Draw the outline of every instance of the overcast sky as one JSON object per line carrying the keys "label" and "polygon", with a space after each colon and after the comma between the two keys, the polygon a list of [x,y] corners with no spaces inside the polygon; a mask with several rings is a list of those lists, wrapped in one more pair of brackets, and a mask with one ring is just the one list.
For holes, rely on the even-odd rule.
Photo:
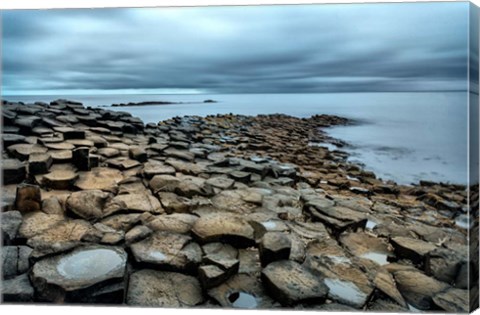
{"label": "overcast sky", "polygon": [[459,90],[466,89],[468,3],[422,3],[347,5],[312,5],[244,7],[173,8],[4,11],[2,15],[2,95],[26,94],[133,93],[155,92],[196,93],[300,93],[323,92]]}

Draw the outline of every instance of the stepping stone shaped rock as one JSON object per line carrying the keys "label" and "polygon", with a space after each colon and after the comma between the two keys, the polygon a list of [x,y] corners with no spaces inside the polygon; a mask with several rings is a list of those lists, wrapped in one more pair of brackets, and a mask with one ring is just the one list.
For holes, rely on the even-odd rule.
{"label": "stepping stone shaped rock", "polygon": [[227,275],[225,271],[215,265],[203,265],[198,268],[198,277],[201,283],[203,288],[208,289],[219,285],[228,279],[231,275]]}
{"label": "stepping stone shaped rock", "polygon": [[208,295],[219,303],[222,307],[227,308],[252,309],[266,309],[271,308],[274,306],[278,306],[272,298],[268,295],[258,277],[245,274],[237,274],[218,286],[213,288],[208,291]]}
{"label": "stepping stone shaped rock", "polygon": [[47,187],[52,189],[63,190],[67,190],[71,188],[78,177],[78,174],[74,170],[64,169],[58,169],[50,172],[42,177],[42,183]]}
{"label": "stepping stone shaped rock", "polygon": [[14,277],[18,275],[26,272],[30,267],[29,258],[32,252],[31,248],[27,246],[4,246],[1,248],[2,256],[2,268],[3,278],[7,279]]}
{"label": "stepping stone shaped rock", "polygon": [[146,219],[142,219],[143,224],[149,228],[154,231],[162,231],[182,234],[189,233],[193,225],[198,218],[197,216],[189,214],[183,213],[174,213],[168,215],[150,216]]}
{"label": "stepping stone shaped rock", "polygon": [[357,233],[352,233],[342,234],[340,237],[340,241],[342,245],[348,249],[351,253],[360,258],[368,259],[380,265],[384,265],[387,264],[389,259],[395,258],[393,254],[389,249],[387,243],[381,239],[369,234],[362,232]]}
{"label": "stepping stone shaped rock", "polygon": [[184,197],[179,196],[174,193],[166,192],[159,192],[158,197],[163,207],[168,214],[177,213],[190,213],[194,206],[194,204],[191,199]]}
{"label": "stepping stone shaped rock", "polygon": [[235,181],[226,177],[212,177],[205,182],[206,184],[211,186],[217,188],[224,190],[225,189],[230,189],[234,186],[235,182]]}
{"label": "stepping stone shaped rock", "polygon": [[34,297],[34,289],[30,282],[29,277],[27,272],[23,274],[11,279],[7,279],[2,281],[1,292],[3,302],[32,302]]}
{"label": "stepping stone shaped rock", "polygon": [[120,155],[120,151],[118,149],[112,148],[102,148],[97,151],[98,154],[103,156],[107,158],[113,158]]}
{"label": "stepping stone shaped rock", "polygon": [[88,172],[80,172],[78,180],[75,183],[75,187],[82,190],[89,190],[94,189],[108,191],[116,191],[119,182],[123,179],[123,174],[118,170],[109,168],[99,167],[97,168],[93,168]]}
{"label": "stepping stone shaped rock", "polygon": [[125,234],[125,242],[128,246],[129,245],[133,243],[138,242],[144,239],[154,232],[149,228],[148,227],[143,225],[139,225],[134,227]]}
{"label": "stepping stone shaped rock", "polygon": [[7,146],[7,151],[12,155],[17,158],[23,161],[24,160],[28,160],[29,156],[34,153],[45,153],[49,150],[48,149],[42,146],[35,144],[15,144],[8,147]]}
{"label": "stepping stone shaped rock", "polygon": [[120,231],[120,230],[125,232],[129,230],[141,220],[141,214],[135,213],[131,214],[123,214],[113,215],[106,218],[99,222],[103,224],[118,231]]}
{"label": "stepping stone shaped rock", "polygon": [[142,173],[145,178],[150,179],[156,175],[175,175],[176,171],[173,167],[166,165],[163,163],[158,161],[152,160],[148,161],[150,162],[145,163],[143,168]]}
{"label": "stepping stone shaped rock", "polygon": [[314,218],[322,222],[330,227],[334,230],[334,234],[338,235],[346,230],[356,230],[360,228],[364,229],[367,222],[367,218],[366,214],[361,212],[352,210],[348,208],[340,206],[326,207],[319,207],[317,203],[307,207],[308,211],[311,213]]}
{"label": "stepping stone shaped rock", "polygon": [[121,170],[127,170],[138,166],[141,165],[138,161],[130,159],[126,157],[118,157],[116,158],[107,160],[106,162],[109,167],[115,168]]}
{"label": "stepping stone shaped rock", "polygon": [[[85,131],[76,129],[69,127],[53,127],[54,130],[58,132],[63,134],[63,136],[64,140],[75,139],[85,139]],[[59,117],[57,117],[58,120],[62,119]],[[78,121],[77,119],[74,120]]]}
{"label": "stepping stone shaped rock", "polygon": [[53,162],[53,160],[50,154],[46,153],[34,153],[29,156],[28,164],[28,168],[29,174],[33,175],[42,174],[48,173],[49,169]]}
{"label": "stepping stone shaped rock", "polygon": [[267,232],[262,238],[260,242],[259,247],[260,260],[263,267],[267,266],[271,262],[279,260],[288,260],[290,256],[291,251],[292,243],[290,239],[285,233],[279,232]]}
{"label": "stepping stone shaped rock", "polygon": [[21,212],[24,213],[38,211],[42,209],[41,195],[41,191],[39,186],[35,185],[25,184],[17,185],[15,204],[16,209]]}
{"label": "stepping stone shaped rock", "polygon": [[195,160],[195,156],[194,153],[191,152],[186,150],[178,150],[171,148],[169,148],[163,151],[163,152],[166,156],[176,158],[190,162],[192,162]]}
{"label": "stepping stone shaped rock", "polygon": [[148,157],[146,151],[140,148],[136,147],[134,148],[130,148],[128,153],[129,153],[130,160],[131,159],[138,161],[142,163],[146,162],[148,159]]}
{"label": "stepping stone shaped rock", "polygon": [[109,210],[111,211],[109,213],[105,207],[107,202],[111,197],[109,193],[98,190],[86,190],[72,193],[68,198],[66,202],[66,206],[68,210],[74,213],[75,215],[87,220],[99,219],[111,214],[116,211]]}
{"label": "stepping stone shaped rock", "polygon": [[377,273],[375,278],[374,283],[377,289],[381,291],[401,306],[407,308],[408,306],[405,300],[401,294],[396,286],[395,281],[393,277],[389,272],[384,269],[380,269]]}
{"label": "stepping stone shaped rock", "polygon": [[0,212],[0,219],[2,238],[3,242],[8,245],[10,243],[16,238],[21,224],[22,224],[22,214],[18,211],[8,211],[4,212]]}
{"label": "stepping stone shaped rock", "polygon": [[81,302],[88,299],[100,289],[111,283],[118,282],[123,282],[125,275],[127,258],[127,254],[122,248],[116,247],[93,245],[95,246],[87,246],[76,249],[68,254],[55,256],[38,261],[33,267],[31,274],[31,280],[41,300],[56,302]]}
{"label": "stepping stone shaped rock", "polygon": [[3,133],[2,136],[3,147],[8,147],[15,144],[26,143],[26,137],[18,134]]}
{"label": "stepping stone shaped rock", "polygon": [[185,307],[192,307],[202,303],[204,300],[200,284],[196,278],[176,272],[168,272],[145,269],[133,273],[130,277],[128,291],[126,301],[127,305],[133,306],[152,307],[168,307],[172,308]]}
{"label": "stepping stone shaped rock", "polygon": [[269,292],[271,296],[283,305],[290,305],[301,302],[320,304],[324,303],[329,290],[319,277],[315,275],[298,263],[287,260],[273,262],[263,269],[261,274],[262,282]]}
{"label": "stepping stone shaped rock", "polygon": [[53,162],[54,163],[70,163],[72,160],[72,151],[70,150],[50,150],[47,152],[51,155]]}
{"label": "stepping stone shaped rock", "polygon": [[428,310],[432,308],[433,304],[433,297],[449,288],[447,284],[427,276],[421,272],[405,270],[406,271],[398,271],[393,273],[399,290],[408,303],[414,307],[421,310]]}
{"label": "stepping stone shaped rock", "polygon": [[150,212],[156,214],[161,214],[165,212],[161,205],[158,199],[151,195],[144,193],[131,193],[129,194],[124,194],[116,196],[108,202],[105,206],[104,212],[107,214],[111,214],[123,210],[139,212]]}
{"label": "stepping stone shaped rock", "polygon": [[192,272],[196,271],[197,267],[201,260],[202,252],[198,244],[191,242],[191,237],[181,234],[162,232],[156,232],[148,238],[139,242],[132,244],[130,248],[138,265],[142,265],[159,268],[171,271],[179,271]]}
{"label": "stepping stone shaped rock", "polygon": [[405,258],[411,260],[413,263],[418,264],[424,262],[426,255],[437,248],[434,244],[426,242],[421,240],[405,237],[394,237],[390,241],[394,248],[396,255],[401,258]]}
{"label": "stepping stone shaped rock", "polygon": [[80,171],[88,171],[90,170],[89,157],[89,148],[87,147],[78,147],[72,151],[72,161],[76,168]]}
{"label": "stepping stone shaped rock", "polygon": [[195,223],[192,229],[192,232],[199,241],[203,243],[218,241],[229,243],[235,246],[243,248],[251,246],[255,244],[254,229],[247,221],[240,217],[230,214],[217,213],[200,217]]}
{"label": "stepping stone shaped rock", "polygon": [[14,122],[14,124],[23,129],[27,130],[31,130],[36,127],[37,127],[41,124],[42,120],[40,117],[34,116],[25,116],[21,115],[23,116],[17,116],[17,117]]}
{"label": "stepping stone shaped rock", "polygon": [[3,181],[4,185],[20,183],[26,178],[26,168],[25,164],[16,159],[2,159],[1,165],[3,176]]}
{"label": "stepping stone shaped rock", "polygon": [[470,308],[469,290],[464,290],[451,288],[443,292],[438,294],[433,297],[433,302],[436,306],[445,311],[451,313],[467,313],[471,310]]}
{"label": "stepping stone shaped rock", "polygon": [[152,178],[149,183],[149,187],[151,188],[154,193],[163,192],[169,192],[173,193],[177,187],[180,183],[180,179],[174,176],[168,175],[157,175]]}

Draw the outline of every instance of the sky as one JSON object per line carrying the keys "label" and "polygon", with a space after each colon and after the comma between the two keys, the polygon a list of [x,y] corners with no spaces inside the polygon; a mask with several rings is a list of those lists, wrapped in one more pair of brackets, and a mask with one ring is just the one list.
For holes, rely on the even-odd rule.
{"label": "sky", "polygon": [[2,10],[2,95],[110,94],[153,93],[296,93],[465,90],[467,86],[468,3],[414,3],[219,7],[56,10]]}

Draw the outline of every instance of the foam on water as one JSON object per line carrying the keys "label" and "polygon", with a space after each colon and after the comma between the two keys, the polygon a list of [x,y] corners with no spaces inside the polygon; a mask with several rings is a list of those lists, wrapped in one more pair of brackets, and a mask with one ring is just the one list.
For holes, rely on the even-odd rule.
{"label": "foam on water", "polygon": [[64,277],[70,279],[74,279],[93,278],[105,275],[119,267],[124,261],[123,257],[116,251],[108,249],[91,249],[74,253],[65,257],[60,260],[57,266],[57,272]]}

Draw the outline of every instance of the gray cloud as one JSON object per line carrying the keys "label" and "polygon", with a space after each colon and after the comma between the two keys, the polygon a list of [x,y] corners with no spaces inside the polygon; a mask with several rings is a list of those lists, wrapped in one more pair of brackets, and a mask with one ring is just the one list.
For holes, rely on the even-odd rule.
{"label": "gray cloud", "polygon": [[7,95],[35,91],[87,90],[158,89],[189,89],[210,92],[233,93],[374,91],[431,90],[457,90],[466,88],[468,3],[406,3],[402,4],[334,5],[134,9],[54,10],[2,11],[2,89]]}

